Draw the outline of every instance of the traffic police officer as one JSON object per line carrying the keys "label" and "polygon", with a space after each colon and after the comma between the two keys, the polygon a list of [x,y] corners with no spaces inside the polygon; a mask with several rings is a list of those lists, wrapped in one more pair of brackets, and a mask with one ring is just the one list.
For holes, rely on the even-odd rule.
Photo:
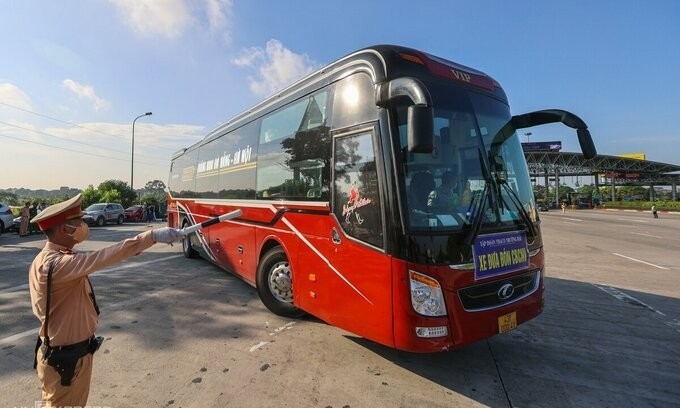
{"label": "traffic police officer", "polygon": [[94,338],[99,312],[88,276],[95,271],[114,265],[147,249],[157,242],[168,243],[179,241],[181,237],[179,230],[167,227],[149,230],[103,249],[86,253],[73,252],[73,247],[88,238],[89,228],[82,220],[81,193],[66,201],[49,207],[32,219],[46,235],[48,241],[29,268],[29,286],[33,312],[41,323],[36,353],[35,365],[41,384],[42,399],[46,406],[86,406],[88,397],[92,370],[93,354],[101,343],[101,338]]}

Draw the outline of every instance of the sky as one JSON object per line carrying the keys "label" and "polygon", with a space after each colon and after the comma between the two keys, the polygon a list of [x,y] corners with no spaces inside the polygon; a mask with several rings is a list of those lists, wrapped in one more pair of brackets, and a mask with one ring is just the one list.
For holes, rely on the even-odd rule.
{"label": "sky", "polygon": [[[20,1],[0,0],[0,188],[58,189],[62,186],[85,188],[112,179],[130,182],[133,120],[147,112],[153,112],[136,120],[134,127],[134,187],[138,189],[151,180],[167,181],[171,154],[198,141],[214,128],[306,75],[358,49],[377,44],[394,44],[412,47],[485,72],[499,82],[507,93],[513,115],[548,108],[566,109],[580,116],[589,126],[599,154],[645,153],[648,160],[680,165],[680,131],[674,123],[680,115],[680,2],[674,0],[470,1],[441,0],[338,1],[192,0],[100,0]],[[574,131],[557,124],[532,128],[529,142],[562,140],[563,151],[580,151]]]}

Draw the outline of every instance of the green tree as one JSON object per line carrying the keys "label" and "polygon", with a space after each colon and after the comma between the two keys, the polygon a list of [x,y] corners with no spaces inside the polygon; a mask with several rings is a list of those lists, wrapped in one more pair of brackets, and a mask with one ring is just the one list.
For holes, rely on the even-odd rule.
{"label": "green tree", "polygon": [[633,200],[647,200],[649,196],[649,190],[641,186],[621,186],[616,189],[617,196],[617,200],[621,201],[626,197],[632,197]]}
{"label": "green tree", "polygon": [[106,201],[109,202],[118,202],[122,204],[126,208],[131,205],[136,201],[137,197],[136,193],[129,186],[126,182],[119,180],[106,180],[99,185],[98,189],[103,192],[105,191],[116,190],[121,194],[117,201]]}
{"label": "green tree", "polygon": [[595,186],[592,184],[588,185],[583,185],[576,189],[577,192],[581,194],[596,194]]}
{"label": "green tree", "polygon": [[[559,201],[567,201],[568,199],[568,194],[576,191],[571,187],[566,185],[560,185],[559,188]],[[554,200],[555,194],[555,187],[550,187],[549,192],[549,197]]]}
{"label": "green tree", "polygon": [[148,201],[149,197],[153,197],[156,202],[166,202],[166,186],[163,181],[158,180],[154,180],[146,183],[144,190],[144,197],[142,201]]}
{"label": "green tree", "polygon": [[533,187],[534,196],[535,196],[537,201],[545,202],[547,197],[546,196],[546,188],[544,185],[536,184]]}
{"label": "green tree", "polygon": [[141,203],[145,203],[148,205],[154,205],[156,208],[159,202],[159,201],[155,195],[154,195],[149,194],[142,196],[140,200]]}
{"label": "green tree", "polygon": [[164,193],[166,186],[164,182],[160,180],[152,180],[154,181],[149,181],[145,184],[144,189],[145,193],[149,194],[153,194]]}
{"label": "green tree", "polygon": [[110,189],[112,190],[107,190],[102,192],[101,199],[102,202],[113,203],[122,203],[121,194],[118,190]]}
{"label": "green tree", "polygon": [[19,205],[19,200],[16,194],[15,194],[8,192],[0,191],[0,202],[6,203],[7,205],[11,205],[15,206]]}
{"label": "green tree", "polygon": [[82,193],[82,207],[85,208],[95,203],[101,202],[101,197],[102,195],[100,190],[95,188],[90,184]]}

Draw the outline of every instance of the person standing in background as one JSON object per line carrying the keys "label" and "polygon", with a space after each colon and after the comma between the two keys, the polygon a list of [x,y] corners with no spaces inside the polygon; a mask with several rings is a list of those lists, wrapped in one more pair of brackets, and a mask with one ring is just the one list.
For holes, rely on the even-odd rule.
{"label": "person standing in background", "polygon": [[28,235],[29,220],[30,212],[29,210],[30,202],[26,202],[24,207],[21,208],[20,216],[21,220],[20,225],[19,236],[23,237],[24,236]]}
{"label": "person standing in background", "polygon": [[38,232],[38,229],[36,225],[31,223],[31,220],[37,216],[38,212],[37,207],[35,202],[34,202],[30,205],[29,210],[29,219],[28,234],[33,235],[33,234]]}

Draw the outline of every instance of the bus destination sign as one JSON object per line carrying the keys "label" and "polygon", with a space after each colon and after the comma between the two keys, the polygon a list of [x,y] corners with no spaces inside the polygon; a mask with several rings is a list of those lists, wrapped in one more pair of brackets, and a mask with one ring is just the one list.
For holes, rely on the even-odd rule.
{"label": "bus destination sign", "polygon": [[522,230],[500,233],[481,235],[476,238],[473,245],[473,253],[475,269],[475,280],[477,280],[525,269],[529,268],[528,244],[527,246],[526,232]]}

